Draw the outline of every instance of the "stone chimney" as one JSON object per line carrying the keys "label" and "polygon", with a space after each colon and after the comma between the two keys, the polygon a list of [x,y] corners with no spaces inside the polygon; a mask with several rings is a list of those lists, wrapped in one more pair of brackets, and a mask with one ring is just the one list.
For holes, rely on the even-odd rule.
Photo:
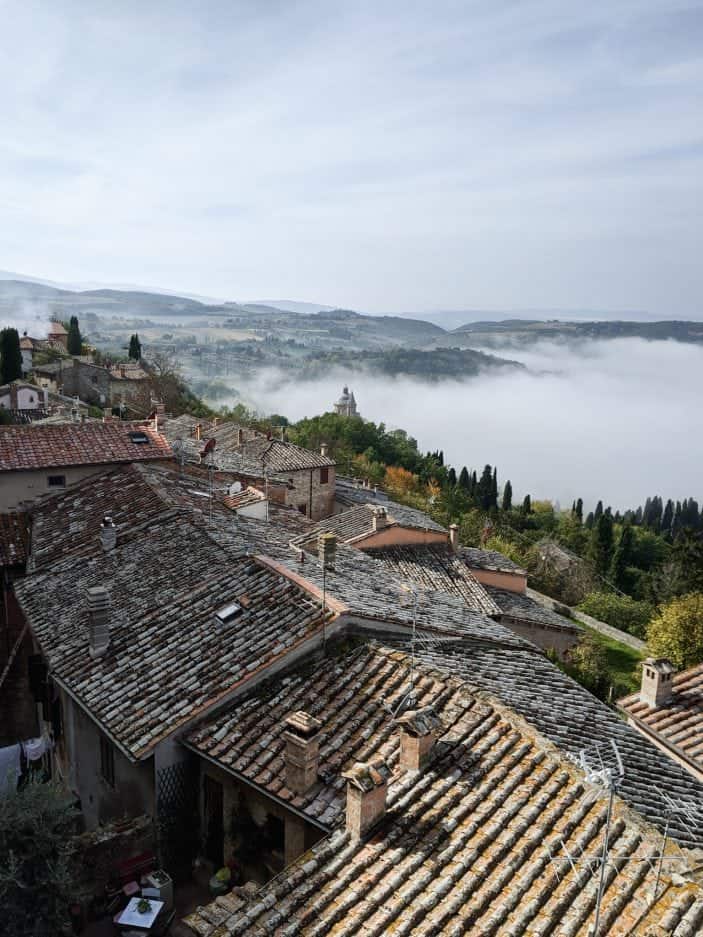
{"label": "stone chimney", "polygon": [[400,769],[407,771],[418,771],[425,765],[430,758],[442,724],[432,705],[419,709],[406,712],[395,721],[400,727]]}
{"label": "stone chimney", "polygon": [[319,535],[318,540],[318,557],[321,567],[328,570],[334,570],[335,566],[337,539],[336,535],[330,532]]}
{"label": "stone chimney", "polygon": [[452,550],[456,551],[458,547],[458,531],[459,529],[457,524],[454,523],[449,525],[449,544]]}
{"label": "stone chimney", "polygon": [[319,752],[319,735],[322,723],[304,711],[297,711],[288,717],[285,722],[286,730],[283,736],[286,744],[284,760],[285,765],[286,787],[295,794],[306,794],[318,780]]}
{"label": "stone chimney", "polygon": [[322,442],[320,446],[320,453],[322,457],[327,457],[328,455],[328,445],[326,442]]}
{"label": "stone chimney", "polygon": [[376,507],[372,509],[372,527],[373,531],[378,531],[384,529],[387,525],[387,513],[385,507]]}
{"label": "stone chimney", "polygon": [[386,805],[387,785],[391,770],[382,762],[368,763],[356,762],[350,770],[341,773],[347,782],[346,827],[353,840],[358,840],[385,815]]}
{"label": "stone chimney", "polygon": [[102,656],[107,652],[109,645],[109,633],[110,599],[107,589],[102,586],[88,588],[87,592],[88,606],[88,621],[89,653],[91,658],[97,658]]}
{"label": "stone chimney", "polygon": [[670,702],[673,694],[673,677],[676,671],[674,667],[668,659],[662,658],[646,658],[642,665],[642,679],[640,695],[640,701],[652,708],[663,706]]}
{"label": "stone chimney", "polygon": [[103,550],[109,552],[115,548],[117,539],[117,530],[111,516],[106,515],[100,525],[100,538]]}
{"label": "stone chimney", "polygon": [[238,445],[242,445],[244,441],[244,430],[240,427],[237,432],[237,443]]}
{"label": "stone chimney", "polygon": [[200,423],[199,423],[194,426],[194,428],[193,433],[196,440],[200,441],[202,428]]}

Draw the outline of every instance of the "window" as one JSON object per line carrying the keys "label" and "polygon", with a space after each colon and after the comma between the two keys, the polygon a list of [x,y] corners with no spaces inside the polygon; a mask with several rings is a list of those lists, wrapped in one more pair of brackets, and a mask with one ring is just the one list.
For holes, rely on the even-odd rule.
{"label": "window", "polygon": [[306,515],[307,511],[307,505],[304,503],[300,504],[298,504],[297,508],[300,513],[304,515]]}
{"label": "window", "polygon": [[129,433],[130,440],[136,444],[148,444],[149,438],[145,432],[134,431]]}
{"label": "window", "polygon": [[327,484],[329,480],[329,467],[322,467],[320,470],[320,484]]}
{"label": "window", "polygon": [[49,475],[47,479],[47,484],[49,488],[66,488],[66,479],[65,475]]}
{"label": "window", "polygon": [[114,756],[114,751],[113,747],[107,738],[100,736],[100,762],[101,776],[109,786],[114,787],[115,783]]}

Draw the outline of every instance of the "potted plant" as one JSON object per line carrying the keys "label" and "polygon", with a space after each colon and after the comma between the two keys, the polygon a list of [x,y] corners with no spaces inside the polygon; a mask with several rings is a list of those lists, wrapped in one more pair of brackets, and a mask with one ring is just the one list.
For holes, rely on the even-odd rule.
{"label": "potted plant", "polygon": [[141,897],[137,904],[137,911],[141,914],[146,914],[150,912],[152,908],[150,900],[147,898]]}

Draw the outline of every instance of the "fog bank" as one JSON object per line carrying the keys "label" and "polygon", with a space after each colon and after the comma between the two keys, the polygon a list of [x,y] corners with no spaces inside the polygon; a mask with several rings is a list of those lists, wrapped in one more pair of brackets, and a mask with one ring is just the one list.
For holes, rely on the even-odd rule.
{"label": "fog bank", "polygon": [[249,386],[238,383],[261,411],[284,413],[291,421],[330,410],[345,382],[354,390],[361,414],[368,419],[408,430],[423,450],[443,449],[447,462],[479,469],[487,462],[498,466],[500,483],[510,477],[516,494],[557,499],[565,506],[578,496],[591,503],[600,498],[616,507],[635,506],[654,493],[677,498],[703,495],[700,482],[703,451],[703,418],[700,405],[703,368],[703,348],[671,342],[647,342],[636,338],[582,344],[577,353],[562,346],[545,342],[522,353],[511,351],[508,357],[524,362],[534,373],[488,375],[474,380],[431,385],[408,379],[392,379],[334,372],[321,381],[278,384],[265,375]]}

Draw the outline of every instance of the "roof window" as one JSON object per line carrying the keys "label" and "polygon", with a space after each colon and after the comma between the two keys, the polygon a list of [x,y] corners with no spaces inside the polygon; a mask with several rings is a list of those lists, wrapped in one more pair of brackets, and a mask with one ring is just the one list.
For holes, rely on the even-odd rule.
{"label": "roof window", "polygon": [[243,612],[243,606],[236,602],[232,602],[215,612],[215,618],[218,624],[225,626],[231,624]]}
{"label": "roof window", "polygon": [[129,431],[129,437],[132,442],[136,444],[149,444],[149,438],[145,432],[139,431]]}

